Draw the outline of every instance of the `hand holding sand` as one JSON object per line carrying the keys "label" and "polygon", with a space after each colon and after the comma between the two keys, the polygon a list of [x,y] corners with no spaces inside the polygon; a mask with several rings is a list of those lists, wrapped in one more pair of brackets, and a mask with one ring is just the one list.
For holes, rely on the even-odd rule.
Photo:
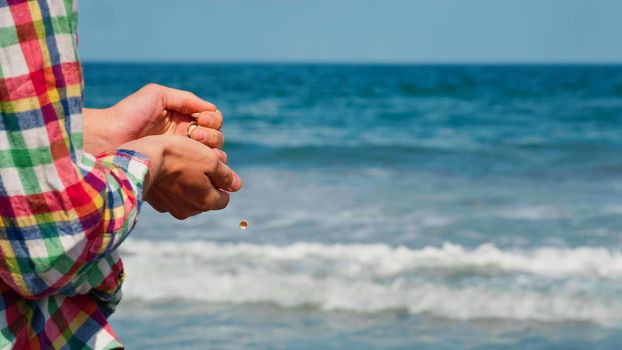
{"label": "hand holding sand", "polygon": [[174,135],[160,135],[147,137],[124,144],[123,148],[135,150],[147,155],[150,160],[148,181],[145,182],[144,193],[144,199],[160,212],[168,212],[176,218],[182,220],[205,211],[225,209],[229,201],[229,192],[237,192],[242,186],[242,181],[238,175],[226,165],[226,154],[219,150],[211,149],[185,137]]}

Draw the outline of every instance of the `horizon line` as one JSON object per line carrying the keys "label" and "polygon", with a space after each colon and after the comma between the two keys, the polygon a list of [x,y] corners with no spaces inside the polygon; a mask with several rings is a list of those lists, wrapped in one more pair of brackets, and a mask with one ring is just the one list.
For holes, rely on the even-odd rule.
{"label": "horizon line", "polygon": [[562,60],[556,61],[552,60],[530,61],[505,61],[503,60],[495,61],[431,61],[364,61],[328,60],[167,60],[149,60],[127,59],[101,60],[83,59],[82,64],[190,64],[218,64],[222,65],[229,64],[255,64],[259,65],[264,64],[305,65],[402,65],[423,66],[446,65],[499,66],[546,66],[617,66],[622,65],[622,61],[566,61]]}

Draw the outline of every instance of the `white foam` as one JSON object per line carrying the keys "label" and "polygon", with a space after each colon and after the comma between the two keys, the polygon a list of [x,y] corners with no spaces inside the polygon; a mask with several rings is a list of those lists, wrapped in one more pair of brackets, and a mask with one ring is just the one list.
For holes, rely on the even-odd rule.
{"label": "white foam", "polygon": [[517,207],[500,211],[499,216],[510,219],[514,219],[534,221],[545,220],[556,220],[566,218],[569,216],[558,208],[544,205],[539,206]]}
{"label": "white foam", "polygon": [[[384,245],[333,245],[298,243],[286,246],[241,244],[220,244],[202,241],[184,242],[151,242],[134,240],[126,243],[122,253],[127,270],[126,297],[148,301],[178,299],[239,304],[265,302],[285,307],[311,305],[327,310],[346,310],[358,312],[372,312],[389,309],[402,309],[414,313],[429,313],[455,319],[494,318],[529,319],[548,321],[583,320],[607,323],[622,320],[622,303],[612,291],[622,289],[622,256],[620,252],[601,248],[542,248],[529,251],[503,251],[492,245],[483,245],[471,251],[447,242],[441,247],[428,247],[416,250]],[[443,278],[443,276],[462,276],[462,279]],[[609,289],[599,290],[601,285]]]}

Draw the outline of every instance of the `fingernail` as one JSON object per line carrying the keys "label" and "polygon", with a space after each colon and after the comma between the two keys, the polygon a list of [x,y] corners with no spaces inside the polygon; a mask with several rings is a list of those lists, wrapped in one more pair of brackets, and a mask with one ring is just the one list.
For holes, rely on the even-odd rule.
{"label": "fingernail", "polygon": [[195,135],[198,140],[199,141],[203,141],[207,138],[207,134],[204,130],[197,128],[196,129]]}
{"label": "fingernail", "polygon": [[199,117],[201,113],[200,112],[197,112],[190,115],[195,119]]}
{"label": "fingernail", "polygon": [[240,189],[242,185],[242,181],[240,177],[237,175],[235,175],[233,180],[231,186],[234,191],[236,191]]}

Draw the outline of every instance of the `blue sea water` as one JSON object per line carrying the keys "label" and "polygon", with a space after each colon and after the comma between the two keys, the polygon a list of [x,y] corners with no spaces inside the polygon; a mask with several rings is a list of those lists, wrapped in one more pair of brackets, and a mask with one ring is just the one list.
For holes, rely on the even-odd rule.
{"label": "blue sea water", "polygon": [[[244,190],[232,196],[230,208],[178,222],[145,206],[138,227],[121,249],[127,271],[125,298],[111,322],[130,349],[578,349],[620,349],[622,345],[622,66],[504,66],[224,64],[89,64],[85,66],[87,107],[107,107],[149,82],[190,90],[218,105],[225,115],[226,148],[232,165],[245,180]],[[237,223],[248,219],[249,229],[241,232]]]}

